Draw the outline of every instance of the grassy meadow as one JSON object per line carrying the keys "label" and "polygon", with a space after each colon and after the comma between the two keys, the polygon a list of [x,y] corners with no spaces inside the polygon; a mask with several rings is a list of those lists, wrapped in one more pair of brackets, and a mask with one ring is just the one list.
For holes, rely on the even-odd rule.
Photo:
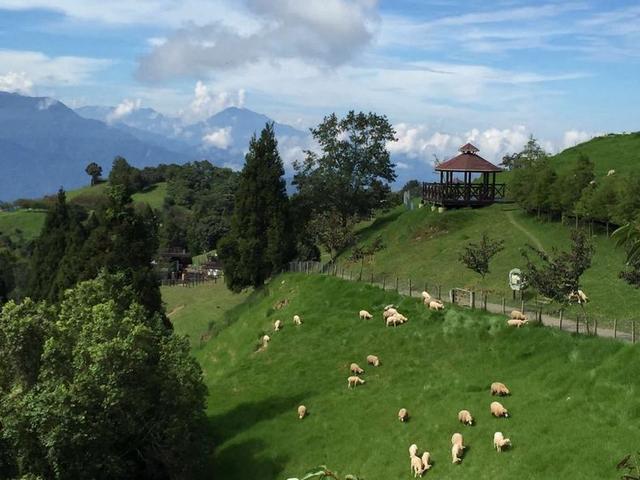
{"label": "grassy meadow", "polygon": [[[207,478],[235,479],[287,479],[323,463],[341,472],[362,475],[366,480],[410,478],[408,448],[412,442],[432,453],[434,468],[425,476],[446,479],[570,478],[591,479],[619,478],[614,467],[623,455],[638,449],[640,404],[639,347],[591,337],[577,337],[547,328],[507,329],[503,317],[449,308],[443,312],[429,312],[417,301],[368,285],[326,277],[289,274],[275,278],[264,290],[241,298],[230,294],[219,284],[190,289],[175,287],[162,290],[177,331],[198,338],[213,325],[219,325],[204,344],[197,339],[193,352],[201,363],[209,391],[209,425],[214,435],[215,454]],[[513,395],[502,400],[513,416],[508,419],[493,419],[489,413],[489,383],[500,380],[510,387]],[[395,303],[411,320],[398,328],[385,328],[379,313],[387,303]],[[450,436],[457,431],[463,433],[468,449],[461,465],[450,464]],[[357,361],[365,370],[366,384],[354,389],[347,389],[348,365]],[[498,455],[492,448],[493,432],[501,431],[514,442],[511,450]],[[455,416],[463,407],[470,410],[478,422],[474,427],[461,426]],[[266,351],[256,352],[258,338],[266,332],[273,338]],[[383,364],[378,369],[366,365],[365,356],[376,353]],[[376,315],[372,321],[359,320],[357,312],[364,307]],[[297,417],[296,407],[304,403],[311,414],[301,422]],[[397,420],[397,411],[407,407],[411,419],[406,425]],[[291,319],[294,314],[302,315],[304,325],[294,328]],[[274,320],[284,320],[282,332],[271,332]]]}
{"label": "grassy meadow", "polygon": [[[557,222],[547,222],[528,215],[515,206],[497,204],[487,208],[451,210],[440,214],[426,208],[408,211],[400,207],[360,226],[358,230],[358,245],[368,245],[380,235],[386,247],[364,262],[349,262],[352,248],[339,257],[339,263],[357,274],[363,269],[363,278],[370,278],[372,271],[378,281],[384,276],[387,282],[395,282],[396,274],[405,287],[409,279],[421,289],[425,285],[442,285],[443,293],[454,287],[486,289],[493,293],[493,299],[498,303],[503,294],[509,299],[511,294],[507,281],[508,273],[514,267],[524,268],[522,251],[527,243],[549,252],[553,247],[562,248],[568,246],[571,227]],[[593,236],[595,252],[591,268],[583,275],[583,287],[592,302],[586,307],[590,314],[599,317],[600,324],[609,324],[616,318],[621,321],[639,319],[640,297],[638,290],[617,277],[625,261],[624,251],[618,248],[603,232]],[[483,281],[478,274],[467,269],[457,260],[466,243],[479,240],[486,230],[492,237],[504,240],[505,249],[494,257],[491,264],[491,271]]]}
{"label": "grassy meadow", "polygon": [[13,241],[18,242],[22,240],[28,241],[37,237],[42,229],[46,215],[46,212],[38,210],[26,210],[21,210],[0,212],[0,234],[9,235]]}

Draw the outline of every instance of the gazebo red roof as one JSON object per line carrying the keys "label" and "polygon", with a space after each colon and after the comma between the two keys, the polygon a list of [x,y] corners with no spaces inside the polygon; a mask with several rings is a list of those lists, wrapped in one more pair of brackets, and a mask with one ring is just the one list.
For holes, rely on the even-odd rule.
{"label": "gazebo red roof", "polygon": [[474,172],[481,173],[501,172],[503,170],[475,153],[479,151],[476,147],[469,143],[467,143],[459,149],[462,153],[439,165],[434,169],[437,171]]}

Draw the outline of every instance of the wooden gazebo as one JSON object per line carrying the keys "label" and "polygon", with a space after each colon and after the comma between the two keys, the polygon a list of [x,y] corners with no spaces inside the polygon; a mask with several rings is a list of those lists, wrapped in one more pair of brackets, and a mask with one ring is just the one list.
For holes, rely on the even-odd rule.
{"label": "wooden gazebo", "polygon": [[[423,183],[423,202],[445,207],[468,207],[489,205],[504,198],[505,194],[505,184],[496,184],[496,174],[503,170],[476,154],[479,150],[469,142],[458,149],[461,153],[455,157],[436,166],[435,170],[440,173],[440,182]],[[454,176],[455,173],[463,173],[463,179]]]}

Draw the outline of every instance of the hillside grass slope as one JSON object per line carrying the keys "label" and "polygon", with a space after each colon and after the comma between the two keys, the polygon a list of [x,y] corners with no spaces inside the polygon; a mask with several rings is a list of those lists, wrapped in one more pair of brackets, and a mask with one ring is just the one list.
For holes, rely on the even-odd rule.
{"label": "hillside grass slope", "polygon": [[[337,261],[358,275],[362,268],[364,279],[369,279],[372,273],[378,282],[384,276],[388,285],[394,284],[396,275],[404,289],[411,278],[415,289],[422,289],[425,283],[432,290],[437,284],[442,286],[443,296],[452,287],[484,289],[491,292],[490,297],[498,304],[503,295],[510,301],[512,293],[508,285],[508,272],[513,268],[523,268],[525,263],[521,253],[527,244],[550,252],[553,247],[562,249],[568,247],[571,226],[540,220],[528,215],[514,205],[495,205],[480,209],[460,209],[438,213],[426,208],[408,211],[400,207],[360,226],[357,232],[359,246],[368,246],[378,235],[382,238],[385,248],[364,261],[349,262],[353,249],[346,250]],[[600,324],[610,324],[616,317],[620,322],[639,318],[640,296],[637,289],[617,277],[623,267],[626,255],[603,232],[593,237],[595,249],[592,266],[583,276],[583,288],[591,300],[586,311],[592,316],[598,316]],[[490,266],[491,271],[483,281],[478,274],[467,269],[458,259],[466,243],[479,241],[483,232],[488,232],[491,237],[504,240],[504,250],[495,256]]]}
{"label": "hillside grass slope", "polygon": [[[324,463],[341,472],[358,474],[369,480],[410,478],[408,448],[413,443],[431,452],[434,466],[427,476],[445,479],[573,478],[601,480],[619,478],[614,467],[624,454],[637,450],[640,436],[639,347],[591,337],[578,337],[546,328],[507,329],[503,317],[450,308],[438,313],[429,312],[415,299],[403,298],[375,287],[329,277],[288,274],[275,279],[263,291],[252,294],[240,305],[220,290],[208,294],[177,287],[164,291],[169,310],[183,306],[171,316],[177,332],[199,332],[208,324],[217,325],[216,332],[205,344],[194,344],[194,351],[202,366],[209,391],[208,413],[211,431],[215,433],[215,453],[209,474],[226,480],[281,479],[296,476],[313,466]],[[500,380],[510,387],[513,395],[502,400],[513,416],[508,419],[493,419],[489,413],[489,384]],[[411,320],[398,328],[384,327],[379,311],[388,303],[395,303]],[[461,465],[451,465],[449,440],[454,432],[463,433],[468,449]],[[346,388],[349,363],[356,362],[365,369],[366,384],[354,389]],[[513,441],[513,449],[499,455],[492,447],[493,432],[501,431]],[[457,411],[469,408],[478,423],[471,428],[457,422]],[[273,340],[265,351],[256,352],[258,338],[267,331]],[[378,369],[366,365],[365,356],[376,353],[383,363]],[[399,408],[408,408],[411,418],[405,425],[396,419]],[[310,415],[300,422],[295,411],[301,403],[307,406]],[[357,312],[364,308],[375,314],[372,321],[359,320]],[[221,315],[213,308],[215,295],[222,295],[218,303],[229,308]],[[285,321],[283,330],[274,334],[271,327],[277,318]],[[304,325],[293,327],[292,315],[301,314]]]}

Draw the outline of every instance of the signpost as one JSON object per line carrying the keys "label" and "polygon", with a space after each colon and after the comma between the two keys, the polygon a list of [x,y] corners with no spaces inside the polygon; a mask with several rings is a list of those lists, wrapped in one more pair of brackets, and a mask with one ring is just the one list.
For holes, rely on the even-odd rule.
{"label": "signpost", "polygon": [[521,270],[517,268],[513,268],[508,275],[508,279],[509,285],[513,292],[513,298],[515,301],[516,295],[516,291],[521,291],[525,286],[525,282]]}

